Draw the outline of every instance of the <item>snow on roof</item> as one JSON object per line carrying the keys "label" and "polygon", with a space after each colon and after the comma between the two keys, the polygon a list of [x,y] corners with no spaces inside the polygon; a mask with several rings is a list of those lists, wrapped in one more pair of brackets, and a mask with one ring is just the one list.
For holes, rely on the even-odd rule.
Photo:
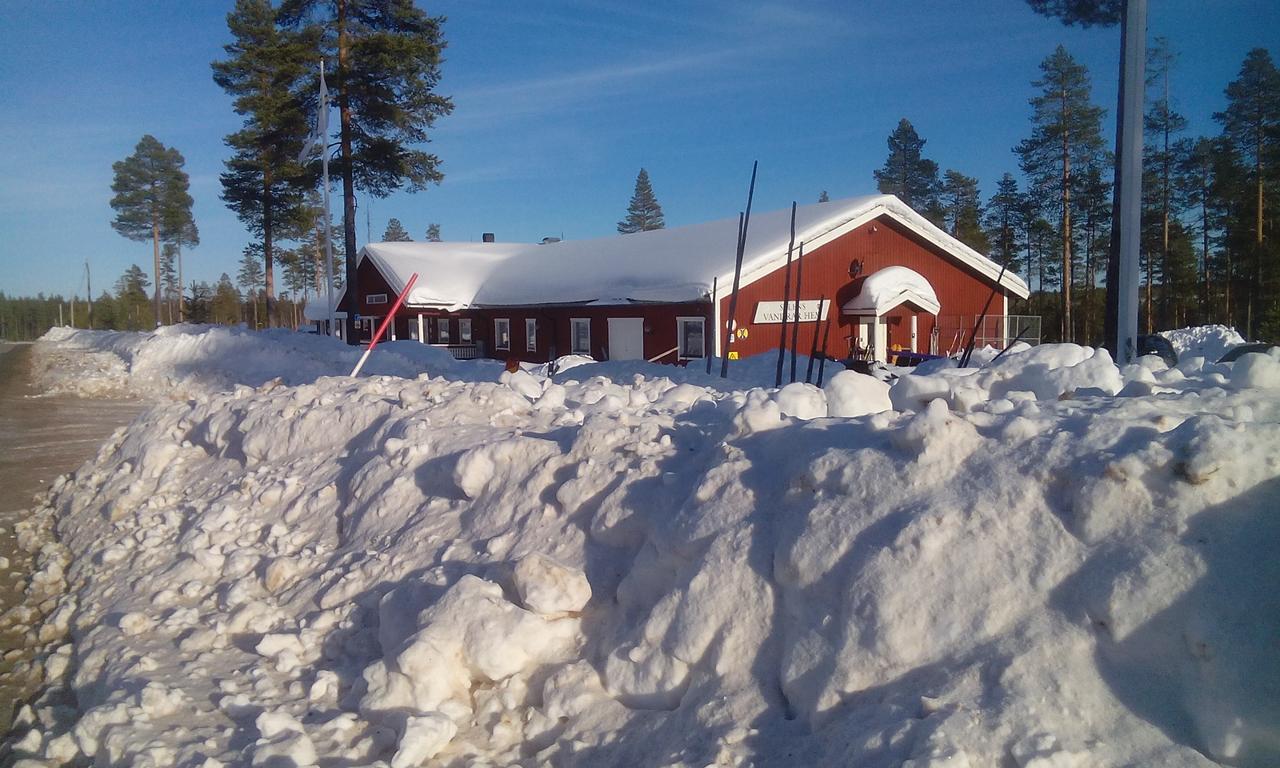
{"label": "snow on roof", "polygon": [[932,286],[922,275],[906,267],[892,266],[877,271],[866,278],[858,295],[843,306],[845,313],[881,315],[908,301],[936,315],[940,309],[940,303]]}
{"label": "snow on roof", "polygon": [[[329,307],[327,295],[321,294],[306,302],[303,313],[304,319],[310,322],[329,320]],[[335,294],[333,301],[335,319],[346,317],[346,312],[338,308],[345,295],[345,289],[338,289]]]}
{"label": "snow on roof", "polygon": [[[733,274],[738,224],[735,218],[607,238],[534,244],[512,243],[374,243],[362,248],[360,258],[370,258],[395,291],[401,290],[414,271],[420,277],[406,303],[455,309],[468,306],[643,301],[696,301],[708,295],[716,278],[720,297],[728,293]],[[796,240],[810,251],[879,215],[888,215],[994,283],[1000,267],[943,231],[892,195],[874,195],[803,206],[796,210]],[[790,208],[752,214],[744,256],[742,284],[749,284],[785,262],[790,233]],[[1027,284],[1009,272],[1000,282],[1016,296],[1028,296]]]}

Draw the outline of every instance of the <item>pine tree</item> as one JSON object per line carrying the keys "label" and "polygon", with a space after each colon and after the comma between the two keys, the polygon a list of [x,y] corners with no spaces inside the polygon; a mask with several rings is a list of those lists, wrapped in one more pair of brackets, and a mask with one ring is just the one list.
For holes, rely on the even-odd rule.
{"label": "pine tree", "polygon": [[258,308],[260,288],[263,284],[264,278],[263,267],[259,260],[261,248],[258,244],[249,244],[243,249],[241,262],[237,277],[237,282],[244,291],[247,299],[253,303],[253,321],[255,330],[260,325]]}
{"label": "pine tree", "polygon": [[1059,18],[1064,24],[1087,27],[1096,26],[1110,26],[1116,24],[1120,19],[1121,8],[1125,0],[1026,0],[1033,10],[1042,15]]}
{"label": "pine tree", "polygon": [[627,210],[627,216],[617,224],[617,231],[621,234],[628,234],[643,231],[661,229],[665,227],[663,212],[654,194],[647,171],[641,168],[636,179],[634,191]]}
{"label": "pine tree", "polygon": [[[130,156],[113,164],[114,179],[112,185],[113,197],[110,204],[117,214],[111,226],[124,237],[137,241],[152,240],[155,274],[161,271],[161,242],[185,236],[184,231],[188,226],[194,233],[194,222],[191,215],[192,198],[188,192],[189,178],[183,169],[184,159],[176,149],[168,148],[152,136],[144,135]],[[161,290],[157,281],[154,297],[154,317],[157,321],[160,315]]]}
{"label": "pine tree", "polygon": [[985,220],[987,237],[990,244],[990,256],[999,264],[1009,264],[1011,271],[1018,272],[1017,259],[1021,241],[1019,231],[1019,212],[1024,203],[1015,178],[1006,171],[998,182],[997,191],[988,202]]}
{"label": "pine tree", "polygon": [[437,223],[430,223],[427,229],[426,236],[426,242],[441,242],[441,226]]}
{"label": "pine tree", "polygon": [[965,175],[957,171],[949,169],[945,172],[941,188],[940,205],[946,230],[962,242],[980,252],[985,253],[990,246],[986,233],[982,228],[983,209],[977,179]]}
{"label": "pine tree", "polygon": [[166,314],[166,322],[172,323],[174,319],[174,306],[181,287],[177,273],[178,246],[174,243],[166,242],[163,246],[160,273],[162,292]]}
{"label": "pine tree", "polygon": [[[1159,225],[1158,258],[1154,258],[1150,248],[1144,248],[1146,267],[1146,292],[1147,334],[1153,333],[1153,276],[1156,265],[1166,280],[1173,271],[1168,262],[1170,257],[1170,225],[1180,213],[1181,202],[1175,194],[1173,182],[1176,142],[1175,135],[1185,129],[1186,119],[1172,109],[1170,80],[1177,55],[1166,37],[1156,37],[1148,52],[1147,79],[1149,102],[1144,122],[1146,144],[1143,163],[1150,172],[1143,177],[1144,219],[1155,219]],[[1180,315],[1181,307],[1169,307],[1169,313]],[[1147,227],[1144,221],[1144,234]]]}
{"label": "pine tree", "polygon": [[382,237],[382,242],[411,242],[412,240],[408,233],[397,218],[391,218],[388,222],[387,226]]}
{"label": "pine tree", "polygon": [[941,224],[941,212],[938,199],[941,185],[938,176],[938,164],[923,157],[922,151],[926,141],[920,138],[912,125],[906,118],[902,118],[897,127],[888,138],[889,155],[882,169],[873,172],[880,193],[895,195],[910,207],[930,218],[934,223]]}
{"label": "pine tree", "polygon": [[316,34],[308,30],[298,33],[278,29],[271,0],[238,0],[226,20],[234,41],[224,46],[228,59],[212,63],[214,81],[234,98],[235,111],[245,117],[243,128],[224,139],[235,154],[225,161],[227,171],[221,174],[222,198],[254,235],[261,238],[269,323],[274,320],[275,285],[273,264],[282,230],[296,230],[305,202],[304,191],[315,183],[314,175],[296,161],[308,134],[306,107],[302,94],[302,85],[315,56]]}
{"label": "pine tree", "polygon": [[1018,145],[1021,167],[1035,188],[1043,194],[1056,197],[1060,215],[1061,272],[1060,321],[1061,341],[1073,341],[1073,330],[1071,312],[1072,258],[1072,212],[1073,166],[1087,165],[1103,151],[1100,123],[1105,111],[1091,103],[1088,70],[1073,59],[1063,46],[1059,45],[1055,51],[1041,63],[1042,76],[1032,84],[1043,92],[1029,102],[1034,108],[1032,136]]}
{"label": "pine tree", "polygon": [[148,275],[137,265],[133,263],[117,280],[114,286],[119,327],[130,330],[139,330],[154,326],[154,321],[146,289],[152,285]]}
{"label": "pine tree", "polygon": [[1250,51],[1243,62],[1238,78],[1226,87],[1227,109],[1214,117],[1223,125],[1224,136],[1248,172],[1248,182],[1253,194],[1252,217],[1247,226],[1252,233],[1245,318],[1246,336],[1256,338],[1260,325],[1257,310],[1262,309],[1269,332],[1280,330],[1280,307],[1275,306],[1280,292],[1274,284],[1277,280],[1275,259],[1267,259],[1270,244],[1267,237],[1266,190],[1280,184],[1280,99],[1280,76],[1267,50],[1259,48]]}
{"label": "pine tree", "polygon": [[[343,182],[346,283],[356,287],[356,239],[355,194],[357,187],[375,197],[385,197],[403,186],[414,192],[443,179],[438,157],[414,147],[428,141],[428,131],[437,119],[452,112],[452,101],[436,92],[440,78],[441,53],[445,45],[441,30],[444,18],[428,16],[409,0],[284,0],[280,15],[281,22],[297,27],[310,27],[320,31],[322,49],[337,65],[331,85],[336,94],[340,121],[340,157],[337,165]],[[347,340],[352,344],[358,343],[353,314],[348,320]]]}
{"label": "pine tree", "polygon": [[818,198],[818,203],[823,203],[831,201],[826,190],[823,190],[820,194]]}
{"label": "pine tree", "polygon": [[237,324],[240,320],[241,295],[227,274],[222,273],[215,287],[210,308],[212,322],[223,324]]}
{"label": "pine tree", "polygon": [[1084,274],[1082,295],[1079,302],[1081,310],[1080,326],[1081,330],[1080,339],[1086,343],[1094,343],[1103,333],[1098,321],[1102,318],[1095,314],[1099,272],[1106,274],[1112,210],[1111,185],[1104,173],[1105,162],[1098,162],[1091,163],[1082,168],[1077,176],[1077,187],[1074,197],[1079,218],[1083,232],[1083,260]]}
{"label": "pine tree", "polygon": [[206,282],[199,282],[193,281],[190,287],[190,294],[187,300],[191,322],[196,323],[207,323],[211,321],[211,303],[213,296],[213,288]]}

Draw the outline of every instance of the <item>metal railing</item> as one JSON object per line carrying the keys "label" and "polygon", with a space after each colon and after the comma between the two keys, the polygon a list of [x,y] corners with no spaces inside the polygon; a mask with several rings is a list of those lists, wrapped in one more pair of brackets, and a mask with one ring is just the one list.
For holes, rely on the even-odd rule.
{"label": "metal railing", "polygon": [[429,346],[445,349],[457,360],[468,360],[475,359],[480,356],[480,351],[478,345],[472,344],[432,344]]}
{"label": "metal railing", "polygon": [[991,346],[1002,349],[1016,339],[1033,346],[1039,344],[1041,339],[1041,317],[1028,315],[986,315],[979,324],[977,315],[946,315],[937,317],[935,354],[949,355],[958,354],[964,350],[977,323],[975,349]]}

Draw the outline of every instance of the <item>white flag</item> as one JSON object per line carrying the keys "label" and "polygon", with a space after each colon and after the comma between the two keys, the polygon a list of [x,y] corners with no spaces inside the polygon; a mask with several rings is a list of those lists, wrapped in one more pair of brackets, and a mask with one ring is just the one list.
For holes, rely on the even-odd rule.
{"label": "white flag", "polygon": [[308,137],[305,144],[298,157],[298,163],[304,162],[318,150],[322,152],[327,150],[328,131],[328,99],[327,88],[324,75],[324,63],[322,59],[321,63],[319,107],[317,113],[317,122],[315,128]]}

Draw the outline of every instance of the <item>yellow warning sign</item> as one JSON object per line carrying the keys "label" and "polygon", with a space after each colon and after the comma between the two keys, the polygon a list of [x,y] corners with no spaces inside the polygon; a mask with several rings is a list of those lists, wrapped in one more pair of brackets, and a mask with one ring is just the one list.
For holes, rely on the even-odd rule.
{"label": "yellow warning sign", "polygon": [[739,353],[736,351],[730,351],[728,354],[728,360],[739,360]]}

